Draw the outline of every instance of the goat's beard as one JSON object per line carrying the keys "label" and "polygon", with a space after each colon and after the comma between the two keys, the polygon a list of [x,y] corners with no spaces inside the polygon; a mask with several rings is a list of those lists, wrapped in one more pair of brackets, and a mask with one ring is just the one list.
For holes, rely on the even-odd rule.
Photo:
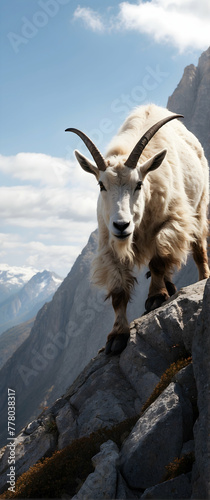
{"label": "goat's beard", "polygon": [[134,260],[133,241],[133,235],[131,234],[125,239],[119,239],[113,236],[110,236],[110,238],[109,243],[115,256],[117,256],[120,261],[120,262],[125,263],[133,264]]}

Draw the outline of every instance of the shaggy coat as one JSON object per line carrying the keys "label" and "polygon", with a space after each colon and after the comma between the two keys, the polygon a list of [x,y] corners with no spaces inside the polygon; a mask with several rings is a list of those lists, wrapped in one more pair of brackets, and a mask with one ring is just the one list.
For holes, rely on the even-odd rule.
{"label": "shaggy coat", "polygon": [[98,201],[97,211],[99,235],[98,250],[92,266],[92,280],[96,285],[106,288],[112,301],[116,316],[112,332],[108,336],[106,352],[118,353],[125,347],[129,334],[129,327],[126,316],[126,309],[135,281],[133,270],[136,264],[139,268],[144,264],[150,264],[151,282],[148,298],[145,305],[147,312],[159,306],[175,292],[175,287],[172,282],[172,274],[175,267],[179,268],[185,261],[191,248],[199,273],[199,279],[209,278],[209,271],[206,247],[209,173],[207,161],[202,148],[196,137],[177,119],[167,123],[155,133],[142,152],[134,169],[126,165],[128,157],[138,141],[155,123],[172,114],[168,110],[152,105],[138,107],[132,112],[110,144],[104,160],[105,167],[101,169],[77,151],[76,156],[83,169],[94,174],[98,180],[101,190]]}

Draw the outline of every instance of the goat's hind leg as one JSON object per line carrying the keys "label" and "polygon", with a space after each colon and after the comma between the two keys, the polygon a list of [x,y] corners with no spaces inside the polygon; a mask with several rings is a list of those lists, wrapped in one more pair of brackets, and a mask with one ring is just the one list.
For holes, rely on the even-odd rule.
{"label": "goat's hind leg", "polygon": [[127,304],[129,300],[129,294],[122,289],[115,289],[107,296],[112,298],[112,303],[115,313],[115,321],[112,330],[108,336],[105,350],[106,354],[118,354],[122,352],[126,346],[130,335],[130,330],[127,318],[126,313]]}
{"label": "goat's hind leg", "polygon": [[205,196],[203,196],[198,207],[197,208],[197,212],[198,230],[195,235],[195,239],[192,245],[192,249],[193,257],[198,269],[199,275],[199,280],[207,279],[210,275],[208,262],[207,247],[207,241],[209,226],[209,222],[206,216],[207,211],[206,206],[205,200]]}
{"label": "goat's hind leg", "polygon": [[207,250],[206,240],[205,239],[202,241],[195,241],[192,245],[193,258],[198,268],[199,276],[199,280],[203,280],[204,279],[209,278],[210,274],[208,263],[208,259]]}

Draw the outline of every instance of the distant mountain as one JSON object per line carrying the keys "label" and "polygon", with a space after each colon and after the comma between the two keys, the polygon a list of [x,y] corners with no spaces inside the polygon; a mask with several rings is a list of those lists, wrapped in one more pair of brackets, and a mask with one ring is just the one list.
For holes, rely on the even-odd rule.
{"label": "distant mountain", "polygon": [[192,64],[186,67],[182,78],[172,95],[169,97],[167,105],[168,109],[176,113],[180,113],[184,115],[184,123],[189,130],[197,136],[203,147],[209,163],[210,165],[210,46],[206,51],[201,54],[197,68]]}
{"label": "distant mountain", "polygon": [[22,267],[14,266],[10,266],[6,264],[0,264],[0,303],[4,302],[6,299],[21,289],[21,288],[39,271],[31,267],[27,267],[23,266]]}
{"label": "distant mountain", "polygon": [[15,351],[26,339],[29,335],[32,327],[34,323],[35,317],[26,322],[19,325],[13,327],[0,335],[0,370],[8,359],[12,356]]}
{"label": "distant mountain", "polygon": [[[29,269],[24,275],[19,272],[16,275],[13,267],[12,270],[1,271],[1,281],[2,287],[5,286],[7,290],[13,290],[19,288],[19,290],[11,295],[5,300],[0,303],[0,333],[5,331],[13,326],[21,323],[35,316],[38,311],[46,301],[50,301],[53,295],[63,280],[54,273],[49,271],[38,272],[31,277],[28,282],[27,279],[33,271]],[[24,286],[20,286],[25,282]]]}

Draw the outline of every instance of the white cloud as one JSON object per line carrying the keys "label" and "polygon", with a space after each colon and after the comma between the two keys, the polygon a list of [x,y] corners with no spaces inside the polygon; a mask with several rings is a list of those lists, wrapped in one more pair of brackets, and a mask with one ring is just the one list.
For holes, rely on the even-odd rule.
{"label": "white cloud", "polygon": [[38,240],[25,241],[26,239],[16,234],[10,234],[0,233],[0,242],[1,248],[0,255],[1,263],[6,261],[10,265],[22,265],[31,266],[39,270],[48,269],[55,271],[62,276],[65,277],[70,270],[81,250],[87,241],[86,237],[77,241],[76,245],[54,244],[48,245]]}
{"label": "white cloud", "polygon": [[96,209],[98,190],[96,179],[83,171],[77,163],[63,159],[31,153],[22,153],[12,157],[0,156],[0,172],[4,173],[3,178],[7,185],[0,185],[0,214],[1,220],[0,249],[0,260],[12,265],[32,265],[40,269],[47,267],[63,275],[67,274],[75,259],[86,243],[91,232],[97,227],[96,214]]}
{"label": "white cloud", "polygon": [[[35,153],[27,153],[23,152],[16,155],[7,157],[0,155],[0,172],[8,175],[9,174],[15,179],[23,181],[37,182],[42,185],[55,186],[64,186],[69,183],[77,185],[78,182],[85,185],[85,178],[81,169],[76,161],[71,161],[66,159],[53,157],[45,154]],[[91,183],[93,187],[93,182]]]}
{"label": "white cloud", "polygon": [[209,23],[210,5],[208,0],[204,0],[198,3],[194,0],[153,0],[145,2],[141,1],[137,4],[132,4],[128,2],[124,2],[119,5],[120,10],[118,18],[120,27],[129,30],[135,30],[150,35],[157,42],[167,42],[177,47],[181,52],[188,48],[203,49],[207,48],[209,44]]}
{"label": "white cloud", "polygon": [[131,3],[127,1],[118,4],[119,11],[116,16],[111,16],[109,7],[107,9],[106,20],[96,12],[88,8],[78,7],[73,14],[75,19],[81,18],[84,20],[86,27],[95,31],[103,31],[120,30],[120,32],[129,30],[148,35],[158,43],[165,43],[173,45],[181,52],[187,49],[191,49],[204,50],[208,48],[209,44],[210,0],[202,0],[202,3],[195,0],[141,0],[135,3]]}
{"label": "white cloud", "polygon": [[89,8],[83,7],[78,6],[74,13],[74,19],[82,19],[85,25],[93,31],[98,32],[102,32],[104,29],[104,27],[100,14],[93,10]]}
{"label": "white cloud", "polygon": [[[37,241],[31,241],[29,245],[28,244],[26,248],[28,256],[27,255],[26,266],[38,267],[44,269],[49,269],[49,261],[50,263],[50,269],[55,270],[59,274],[64,277],[70,270],[72,266],[79,254],[81,250],[80,243],[74,246],[62,245],[46,245],[41,242]],[[82,246],[86,245],[87,240],[86,239],[82,242]],[[63,271],[66,270],[66,272]]]}
{"label": "white cloud", "polygon": [[40,189],[30,186],[13,186],[9,187],[0,187],[0,211],[3,224],[18,224],[23,227],[53,227],[58,225],[67,224],[72,221],[83,221],[90,222],[95,220],[96,206],[96,195],[93,199],[92,193],[87,190],[85,193],[75,189],[66,188],[62,189],[57,188],[46,188]]}

